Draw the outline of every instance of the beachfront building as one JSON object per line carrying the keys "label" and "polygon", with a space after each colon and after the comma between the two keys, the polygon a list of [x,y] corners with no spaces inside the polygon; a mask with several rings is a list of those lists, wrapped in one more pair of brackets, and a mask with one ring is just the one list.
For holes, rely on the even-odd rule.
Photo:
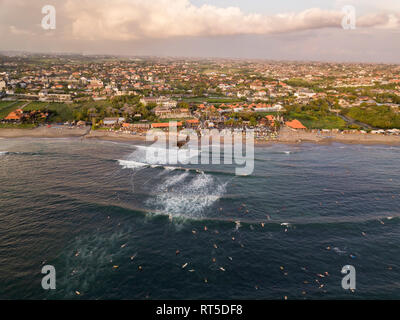
{"label": "beachfront building", "polygon": [[130,123],[123,123],[122,126],[123,129],[125,130],[139,132],[145,132],[151,128],[151,125],[147,123],[138,123],[134,124]]}
{"label": "beachfront building", "polygon": [[120,124],[124,122],[125,122],[125,118],[119,117],[120,118],[117,117],[113,118],[104,118],[103,122],[104,126],[114,126],[118,124]]}
{"label": "beachfront building", "polygon": [[185,123],[187,128],[198,128],[200,124],[200,121],[197,119],[188,119],[190,120],[186,120]]}
{"label": "beachfront building", "polygon": [[23,111],[22,109],[18,109],[8,114],[6,118],[4,120],[12,122],[20,122],[23,118],[24,116]]}
{"label": "beachfront building", "polygon": [[176,125],[178,127],[182,127],[183,125],[183,123],[181,122],[175,122],[175,124],[173,122],[168,122],[166,123],[153,123],[151,124],[151,128],[156,129],[167,129]]}
{"label": "beachfront building", "polygon": [[292,129],[299,130],[299,129],[302,130],[307,129],[299,120],[295,119],[291,121],[288,121],[284,124],[288,127]]}

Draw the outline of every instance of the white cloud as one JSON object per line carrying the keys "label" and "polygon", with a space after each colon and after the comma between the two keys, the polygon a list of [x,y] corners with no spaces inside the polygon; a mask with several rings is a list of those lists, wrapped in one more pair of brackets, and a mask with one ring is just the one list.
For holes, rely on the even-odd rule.
{"label": "white cloud", "polygon": [[[221,8],[209,5],[197,6],[191,4],[189,0],[153,0],[149,1],[137,0],[68,0],[65,5],[65,13],[71,21],[71,34],[78,39],[101,40],[131,40],[147,38],[162,38],[200,36],[220,36],[246,34],[264,34],[285,33],[294,31],[327,28],[341,28],[342,11],[331,11],[314,8],[297,13],[286,13],[268,16],[259,14],[245,14],[240,8],[232,7]],[[389,26],[396,29],[399,25],[399,15],[384,13],[378,13],[363,17],[359,17],[358,26],[363,27]]]}
{"label": "white cloud", "polygon": [[9,32],[13,35],[22,35],[31,36],[35,34],[29,30],[20,29],[12,25],[10,26],[9,27]]}

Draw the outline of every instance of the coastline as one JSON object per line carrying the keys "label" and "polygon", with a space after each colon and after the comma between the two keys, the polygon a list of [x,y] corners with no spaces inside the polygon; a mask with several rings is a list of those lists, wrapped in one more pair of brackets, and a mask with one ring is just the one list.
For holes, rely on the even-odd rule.
{"label": "coastline", "polygon": [[[283,129],[275,140],[255,139],[255,146],[267,146],[273,144],[299,144],[303,143],[326,144],[336,143],[353,144],[365,144],[369,145],[373,144],[388,145],[400,145],[400,136],[391,136],[378,134],[364,133],[349,133],[345,134],[337,133],[322,133],[318,134],[314,132],[302,131],[294,131]],[[113,141],[121,141],[126,142],[133,141],[146,141],[146,135],[134,135],[122,132],[98,131],[94,131],[89,127],[79,128],[55,127],[43,127],[32,129],[10,129],[0,128],[0,138],[57,138],[80,137],[83,139],[95,139]]]}
{"label": "coastline", "polygon": [[86,127],[78,128],[77,127],[71,128],[54,126],[49,128],[47,127],[42,127],[31,129],[24,129],[4,128],[0,128],[0,138],[57,138],[78,137],[82,137],[86,135],[90,132],[90,127]]}

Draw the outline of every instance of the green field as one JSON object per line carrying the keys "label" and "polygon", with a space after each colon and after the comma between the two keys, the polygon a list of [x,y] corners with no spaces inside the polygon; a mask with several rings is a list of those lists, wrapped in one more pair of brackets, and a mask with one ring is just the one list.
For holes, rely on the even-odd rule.
{"label": "green field", "polygon": [[32,124],[21,124],[5,123],[1,124],[0,122],[0,128],[3,129],[31,129],[36,127],[36,125]]}
{"label": "green field", "polygon": [[294,105],[286,107],[285,118],[288,120],[298,119],[305,126],[309,129],[347,129],[348,127],[347,123],[341,118],[337,116],[333,113],[329,111],[329,106],[327,101],[321,99],[319,100],[313,101],[306,105]]}
{"label": "green field", "polygon": [[347,129],[347,123],[342,119],[334,115],[321,116],[315,115],[317,116],[310,116],[309,114],[301,113],[295,113],[291,114],[287,117],[291,120],[296,119],[300,121],[303,125],[309,129]]}
{"label": "green field", "polygon": [[49,121],[59,123],[69,121],[74,121],[73,110],[72,105],[68,104],[61,103],[57,103],[37,102],[31,102],[31,103],[23,109],[26,111],[40,110],[43,111],[47,110],[51,112]]}
{"label": "green field", "polygon": [[0,119],[4,119],[9,113],[17,109],[22,106],[26,102],[14,101],[1,101],[0,104]]}

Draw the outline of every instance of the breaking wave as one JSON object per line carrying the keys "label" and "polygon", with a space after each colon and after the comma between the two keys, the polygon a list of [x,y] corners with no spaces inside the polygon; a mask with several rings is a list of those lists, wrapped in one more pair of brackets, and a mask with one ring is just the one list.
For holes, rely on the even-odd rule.
{"label": "breaking wave", "polygon": [[[190,218],[202,218],[206,208],[211,206],[222,197],[226,190],[227,183],[223,183],[216,177],[201,170],[194,168],[187,168],[157,163],[156,159],[151,158],[152,154],[165,156],[167,149],[152,147],[140,146],[125,160],[118,160],[119,165],[126,169],[131,169],[137,172],[143,169],[163,169],[167,174],[160,179],[160,175],[153,175],[149,172],[150,179],[147,182],[153,191],[153,195],[145,201],[145,205],[151,210],[155,212],[165,214],[173,217]],[[189,154],[186,149],[181,151],[190,157],[197,154],[196,152]],[[146,152],[151,149],[150,153]],[[142,161],[146,158],[146,162]],[[141,186],[142,188],[149,186]],[[180,150],[173,150],[179,152]]]}
{"label": "breaking wave", "polygon": [[211,206],[221,198],[226,191],[226,187],[227,183],[220,183],[213,176],[204,173],[191,178],[188,182],[180,183],[189,177],[189,172],[184,172],[170,179],[169,178],[163,183],[157,187],[158,194],[153,198],[148,199],[146,202],[151,208],[169,215],[173,217],[202,218],[205,209]]}

